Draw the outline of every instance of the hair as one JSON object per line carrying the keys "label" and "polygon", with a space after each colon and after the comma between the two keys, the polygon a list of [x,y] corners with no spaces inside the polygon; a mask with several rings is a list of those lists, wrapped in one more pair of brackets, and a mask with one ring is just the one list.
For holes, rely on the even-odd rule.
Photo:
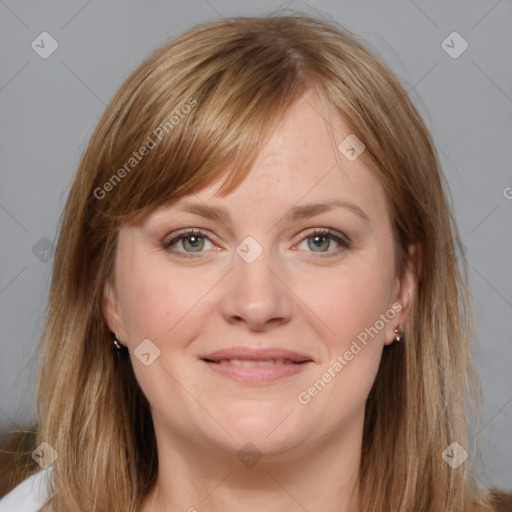
{"label": "hair", "polygon": [[479,388],[471,352],[471,339],[474,334],[465,263],[458,252],[462,249],[449,201],[448,189],[429,133],[405,89],[382,61],[355,36],[331,21],[300,14],[277,14],[261,17],[237,17],[196,25],[158,48],[124,81],[104,112],[81,159],[62,216],[44,325],[39,343],[40,356],[37,389],[38,444],[47,441],[60,455],[53,465],[50,503],[53,511],[88,510],[94,503],[99,510],[135,512],[156,483],[158,468],[156,444],[149,405],[134,376],[129,357],[113,354],[110,332],[101,309],[104,286],[113,275],[118,230],[125,224],[135,224],[156,210],[223,177],[221,194],[228,194],[242,182],[285,113],[308,90],[320,99],[325,120],[342,119],[366,147],[360,158],[379,181],[386,195],[396,251],[396,271],[399,276],[408,260],[408,247],[415,243],[420,249],[421,271],[404,331],[406,340],[384,348],[380,367],[366,404],[359,483],[361,512],[488,511],[491,504],[468,461],[454,470],[442,459],[442,451],[455,440],[473,454],[476,436],[470,444],[468,415],[479,412]]}

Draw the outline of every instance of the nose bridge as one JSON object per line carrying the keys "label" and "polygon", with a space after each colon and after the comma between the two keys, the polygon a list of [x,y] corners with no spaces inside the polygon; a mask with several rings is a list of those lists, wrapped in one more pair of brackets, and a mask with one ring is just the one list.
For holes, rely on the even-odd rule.
{"label": "nose bridge", "polygon": [[276,277],[275,273],[279,272],[280,264],[271,248],[264,247],[252,237],[248,237],[236,247],[233,263],[234,267],[228,278],[230,283],[221,303],[223,309],[222,313],[228,321],[246,321],[252,328],[262,327],[270,321],[280,319],[281,323],[289,318],[291,311],[290,296],[282,282]]}
{"label": "nose bridge", "polygon": [[255,246],[246,242],[239,245],[237,249],[237,255],[234,259],[234,277],[242,292],[247,292],[255,297],[262,292],[267,297],[272,291],[275,286],[275,277],[270,270],[275,262],[270,248],[258,250]]}

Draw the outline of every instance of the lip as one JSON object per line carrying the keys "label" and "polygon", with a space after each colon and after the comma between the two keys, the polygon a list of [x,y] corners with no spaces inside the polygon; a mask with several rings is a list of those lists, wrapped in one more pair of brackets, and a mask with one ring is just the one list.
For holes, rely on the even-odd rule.
{"label": "lip", "polygon": [[[299,352],[276,348],[265,348],[231,347],[233,348],[218,350],[199,357],[212,371],[239,382],[250,384],[265,384],[293,376],[303,371],[315,361],[309,356]],[[232,360],[243,361],[278,361],[279,364],[264,366],[245,366],[231,362]]]}
{"label": "lip", "polygon": [[311,357],[306,354],[295,351],[272,347],[268,348],[234,347],[219,350],[200,356],[200,359],[205,359],[217,361],[225,360],[231,360],[235,359],[240,360],[254,361],[263,360],[289,360],[295,363],[313,361],[312,357]]}

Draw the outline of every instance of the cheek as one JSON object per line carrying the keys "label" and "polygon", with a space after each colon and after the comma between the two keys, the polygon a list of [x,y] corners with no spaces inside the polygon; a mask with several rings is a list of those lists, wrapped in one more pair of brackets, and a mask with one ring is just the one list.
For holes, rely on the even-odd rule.
{"label": "cheek", "polygon": [[351,417],[363,408],[378,371],[383,347],[386,323],[393,321],[391,314],[386,315],[388,304],[388,280],[382,278],[382,273],[376,268],[371,268],[366,272],[340,272],[336,279],[330,279],[323,292],[310,293],[314,288],[310,282],[307,288],[310,292],[308,302],[314,305],[313,310],[322,322],[317,321],[317,326],[323,331],[324,355],[311,381],[306,383],[295,399],[310,411],[309,418],[324,417],[328,410],[328,417],[325,421],[334,428]]}
{"label": "cheek", "polygon": [[323,275],[313,274],[303,275],[296,283],[296,289],[304,303],[317,317],[316,323],[324,334],[323,339],[330,340],[328,345],[331,351],[336,351],[331,357],[342,351],[362,333],[366,332],[377,324],[377,335],[373,329],[371,339],[383,340],[385,330],[380,315],[385,315],[390,306],[390,300],[393,282],[393,265],[392,258],[382,258],[373,257],[356,259],[336,270],[331,269]]}
{"label": "cheek", "polygon": [[316,372],[315,379],[304,388],[301,403],[305,403],[309,400],[317,402],[312,408],[319,407],[319,411],[331,403],[333,420],[340,421],[348,412],[364,405],[378,370],[385,338],[386,326],[394,321],[395,312],[390,306],[390,298],[394,279],[392,246],[384,242],[380,245],[376,244],[375,248],[349,259],[337,270],[330,269],[323,278],[310,276],[303,280],[299,294],[316,316],[315,324],[324,342],[324,355]]}
{"label": "cheek", "polygon": [[[187,346],[200,332],[200,327],[204,320],[206,302],[203,298],[214,285],[215,281],[211,275],[205,275],[196,269],[191,269],[189,273],[181,271],[171,271],[164,258],[153,258],[142,256],[133,258],[119,266],[119,281],[120,301],[126,333],[125,343],[129,348],[133,368],[139,384],[150,403],[161,410],[173,405],[180,407],[186,398],[182,396],[180,387],[171,376],[180,374],[180,365],[184,363]],[[160,353],[149,344],[150,362],[156,353],[155,363],[142,364],[137,355],[137,348],[146,338],[152,341]]]}
{"label": "cheek", "polygon": [[133,257],[119,265],[118,284],[122,314],[127,337],[126,342],[133,348],[144,339],[148,338],[161,348],[169,339],[173,339],[173,346],[179,345],[179,340],[185,336],[184,330],[189,331],[198,324],[189,320],[201,311],[201,300],[215,284],[211,275],[204,275],[197,269],[189,269],[189,272],[173,270],[163,257],[152,257],[140,254]]}

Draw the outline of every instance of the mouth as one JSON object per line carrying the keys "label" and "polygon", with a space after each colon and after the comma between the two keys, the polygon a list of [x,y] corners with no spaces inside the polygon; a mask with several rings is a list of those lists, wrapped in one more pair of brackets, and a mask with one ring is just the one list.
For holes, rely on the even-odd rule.
{"label": "mouth", "polygon": [[236,366],[253,367],[258,366],[267,367],[281,365],[286,365],[303,364],[309,362],[310,360],[299,361],[295,361],[282,359],[258,360],[236,359],[229,359],[215,360],[204,358],[203,361],[211,363],[220,364],[231,364]]}
{"label": "mouth", "polygon": [[274,382],[298,374],[314,362],[311,357],[297,352],[280,349],[252,349],[240,347],[229,348],[208,354],[200,358],[209,368],[218,374],[236,381],[247,384],[264,384]]}

